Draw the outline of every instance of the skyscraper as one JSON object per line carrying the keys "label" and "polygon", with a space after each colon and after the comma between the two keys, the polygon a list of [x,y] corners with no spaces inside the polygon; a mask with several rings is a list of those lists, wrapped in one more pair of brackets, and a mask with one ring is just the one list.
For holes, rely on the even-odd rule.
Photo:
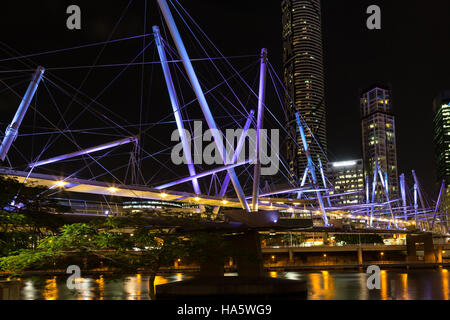
{"label": "skyscraper", "polygon": [[[399,197],[399,188],[397,162],[397,157],[395,127],[395,118],[392,112],[392,106],[391,93],[389,89],[378,86],[374,86],[362,94],[360,104],[361,108],[362,126],[362,144],[365,178],[368,174],[371,182],[372,180],[376,161],[383,173],[387,173],[388,178],[389,194],[390,201]],[[379,188],[376,193],[376,201],[385,201],[385,195],[380,183],[378,183]],[[378,182],[380,180],[378,175]]]}
{"label": "skyscraper", "polygon": [[433,111],[434,115],[433,119],[434,129],[434,139],[436,168],[437,184],[440,185],[443,179],[445,182],[445,209],[448,214],[450,207],[450,90],[441,93],[433,100]]}
{"label": "skyscraper", "polygon": [[434,135],[435,155],[436,167],[438,182],[440,184],[442,180],[445,180],[447,185],[450,185],[450,91],[444,91],[435,98],[433,102],[433,111],[434,115],[433,119],[434,127]]}
{"label": "skyscraper", "polygon": [[[299,111],[317,140],[315,142],[310,132],[306,129],[307,140],[314,159],[323,152],[327,153],[326,128],[326,111],[324,101],[324,84],[321,18],[321,5],[320,0],[283,0],[281,4],[282,10],[282,29],[284,74],[284,82],[288,92],[286,102],[288,110],[287,129],[290,135],[296,139],[297,144],[289,138],[287,142],[287,156],[293,180],[297,180],[301,178],[307,162],[295,120],[295,113]],[[327,167],[326,160],[322,155],[322,160],[325,170]]]}

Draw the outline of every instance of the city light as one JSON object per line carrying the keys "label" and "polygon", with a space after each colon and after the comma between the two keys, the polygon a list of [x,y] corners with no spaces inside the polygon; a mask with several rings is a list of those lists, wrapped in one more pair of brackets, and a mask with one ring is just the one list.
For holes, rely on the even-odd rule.
{"label": "city light", "polygon": [[54,184],[58,187],[63,187],[67,185],[68,183],[64,181],[60,180],[62,181],[58,181]]}
{"label": "city light", "polygon": [[111,187],[107,189],[109,192],[114,193],[118,191],[118,189],[114,187]]}
{"label": "city light", "polygon": [[336,162],[332,163],[333,167],[337,167],[352,166],[356,165],[358,163],[355,161],[343,161],[341,162]]}
{"label": "city light", "polygon": [[163,198],[166,198],[168,195],[166,193],[162,193],[159,195]]}

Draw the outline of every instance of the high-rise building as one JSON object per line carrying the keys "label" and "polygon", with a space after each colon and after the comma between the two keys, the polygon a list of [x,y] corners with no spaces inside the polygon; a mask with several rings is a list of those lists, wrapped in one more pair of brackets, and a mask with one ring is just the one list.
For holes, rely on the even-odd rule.
{"label": "high-rise building", "polygon": [[433,138],[435,150],[437,184],[440,185],[443,179],[445,181],[446,187],[445,204],[446,212],[450,212],[450,138],[450,90],[441,93],[433,100],[433,111],[434,115],[433,119],[434,129],[434,138]]}
{"label": "high-rise building", "polygon": [[438,183],[445,179],[447,185],[450,185],[450,91],[445,91],[436,97],[433,102],[433,110],[434,116],[433,120],[434,124],[434,134],[435,156],[437,173]]}
{"label": "high-rise building", "polygon": [[[392,112],[392,104],[391,93],[389,89],[378,86],[374,86],[362,94],[360,103],[362,120],[362,145],[365,177],[369,174],[370,186],[372,182],[375,165],[376,161],[384,175],[387,171],[388,180],[389,194],[390,201],[399,197],[399,187],[397,163],[397,158],[395,126],[395,118]],[[375,201],[386,201],[385,192],[380,183],[378,183]],[[380,180],[378,175],[378,182]]]}
{"label": "high-rise building", "polygon": [[[284,78],[284,82],[288,92],[286,102],[288,110],[287,129],[290,135],[296,138],[296,142],[289,138],[287,142],[287,157],[293,181],[298,181],[302,176],[307,163],[295,117],[295,113],[299,111],[310,129],[305,131],[310,149],[314,159],[323,152],[327,153],[326,128],[326,111],[324,101],[324,88],[323,55],[321,21],[321,5],[320,0],[283,0],[281,4],[282,10],[282,27]],[[326,160],[322,156],[323,168],[327,168]],[[312,138],[312,132],[317,141]]]}
{"label": "high-rise building", "polygon": [[336,162],[331,162],[328,171],[328,179],[333,185],[335,190],[330,192],[330,194],[342,194],[346,193],[348,194],[332,198],[336,205],[343,205],[365,203],[364,188],[363,159],[357,159],[355,160],[351,160]]}

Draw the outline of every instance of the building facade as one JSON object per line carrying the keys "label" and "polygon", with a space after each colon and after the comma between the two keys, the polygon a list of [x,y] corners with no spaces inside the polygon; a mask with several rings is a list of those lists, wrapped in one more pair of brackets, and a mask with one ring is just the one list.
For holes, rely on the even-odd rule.
{"label": "building facade", "polygon": [[433,138],[435,154],[437,185],[441,184],[442,180],[445,180],[446,191],[445,200],[445,204],[446,212],[449,213],[450,201],[450,90],[441,93],[433,100],[433,123],[434,131]]}
{"label": "building facade", "polygon": [[443,180],[445,180],[447,185],[450,185],[450,91],[445,91],[436,97],[433,102],[433,113],[434,137],[433,137],[435,149],[435,155],[437,179],[439,184]]}
{"label": "building facade", "polygon": [[[373,175],[376,162],[382,171],[383,175],[387,173],[390,200],[399,198],[399,187],[397,161],[395,118],[392,112],[391,90],[378,86],[374,86],[362,94],[360,103],[362,120],[361,119],[362,131],[362,145],[364,168],[364,176],[369,176],[370,185],[372,185]],[[380,181],[377,185],[376,197],[375,200],[381,202],[386,200],[385,193]],[[381,178],[378,176],[378,182]]]}
{"label": "building facade", "polygon": [[[324,102],[324,78],[323,55],[321,21],[321,5],[320,0],[283,0],[281,4],[282,10],[282,26],[284,81],[287,92],[286,99],[287,111],[287,129],[291,137],[295,139],[287,139],[287,157],[293,181],[298,181],[302,176],[307,163],[295,117],[295,113],[299,111],[311,131],[304,129],[313,159],[327,151],[326,128],[326,110]],[[324,168],[327,168],[327,163],[323,162]],[[312,138],[312,132],[317,141]]]}
{"label": "building facade", "polygon": [[348,205],[361,203],[365,203],[364,190],[364,182],[363,159],[357,159],[356,160],[352,160],[337,162],[333,162],[329,163],[328,174],[328,178],[334,187],[334,191],[330,191],[330,194],[338,194],[349,193],[349,194],[331,198],[334,205]]}

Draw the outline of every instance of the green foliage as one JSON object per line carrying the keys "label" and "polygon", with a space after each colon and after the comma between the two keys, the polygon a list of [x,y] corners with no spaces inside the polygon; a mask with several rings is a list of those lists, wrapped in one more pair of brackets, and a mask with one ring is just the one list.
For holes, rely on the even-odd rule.
{"label": "green foliage", "polygon": [[133,271],[144,267],[148,270],[157,272],[162,264],[170,263],[176,258],[184,255],[183,242],[179,237],[162,230],[151,231],[144,226],[134,226],[133,234],[116,231],[118,227],[130,227],[127,220],[112,217],[107,219],[102,223],[98,221],[89,224],[81,223],[63,226],[56,234],[47,236],[41,240],[35,250],[22,249],[7,257],[0,258],[0,269],[17,274],[26,270],[38,269],[48,265],[50,257],[55,266],[64,268],[68,265],[67,261],[81,265],[87,260],[110,267],[117,267],[122,270]]}
{"label": "green foliage", "polygon": [[24,214],[44,212],[47,213],[67,211],[69,209],[58,204],[56,200],[50,199],[46,196],[47,187],[38,186],[31,183],[24,184],[15,179],[0,175],[0,207],[2,211],[4,208],[10,206],[12,200],[17,204],[22,204],[24,208],[19,211]]}
{"label": "green foliage", "polygon": [[41,251],[31,250],[25,250],[23,249],[15,255],[10,256],[6,257],[0,258],[0,269],[7,271],[9,271],[14,275],[20,275],[24,270],[31,269],[37,269],[49,267],[53,262],[59,255],[58,253]]}
{"label": "green foliage", "polygon": [[[194,234],[183,237],[174,233],[172,229],[149,227],[149,217],[159,219],[169,225],[182,219],[186,226],[195,228],[203,225],[198,216],[189,217],[169,212],[147,212],[137,215],[122,217],[112,217],[96,220],[89,223],[79,223],[64,225],[59,216],[50,213],[68,212],[68,209],[60,206],[54,201],[45,197],[48,188],[21,184],[16,180],[0,176],[0,269],[17,274],[29,270],[57,268],[65,268],[71,264],[77,264],[83,267],[103,266],[114,267],[130,271],[142,268],[156,273],[162,265],[171,265],[175,259],[182,258],[198,263],[222,259],[231,254],[228,241],[224,241],[224,235],[204,233]],[[16,204],[21,204],[21,208],[10,206],[13,198]],[[2,209],[9,206],[8,210]]]}
{"label": "green foliage", "polygon": [[[55,216],[47,213],[62,212],[68,212],[68,209],[58,204],[55,200],[49,199],[45,196],[45,192],[48,188],[36,186],[32,184],[25,185],[14,179],[6,177],[0,175],[0,257],[8,255],[20,249],[24,249],[35,248],[40,238],[44,237],[48,234],[56,231],[62,224],[60,220]],[[12,201],[17,205],[21,207],[11,206]]]}
{"label": "green foliage", "polygon": [[53,236],[49,236],[41,240],[38,246],[38,249],[52,251],[52,252],[65,251],[73,251],[73,250],[82,252],[87,251],[91,247],[93,238],[95,237],[97,233],[96,229],[91,226],[86,224],[81,223],[79,224],[65,225],[59,234]]}

